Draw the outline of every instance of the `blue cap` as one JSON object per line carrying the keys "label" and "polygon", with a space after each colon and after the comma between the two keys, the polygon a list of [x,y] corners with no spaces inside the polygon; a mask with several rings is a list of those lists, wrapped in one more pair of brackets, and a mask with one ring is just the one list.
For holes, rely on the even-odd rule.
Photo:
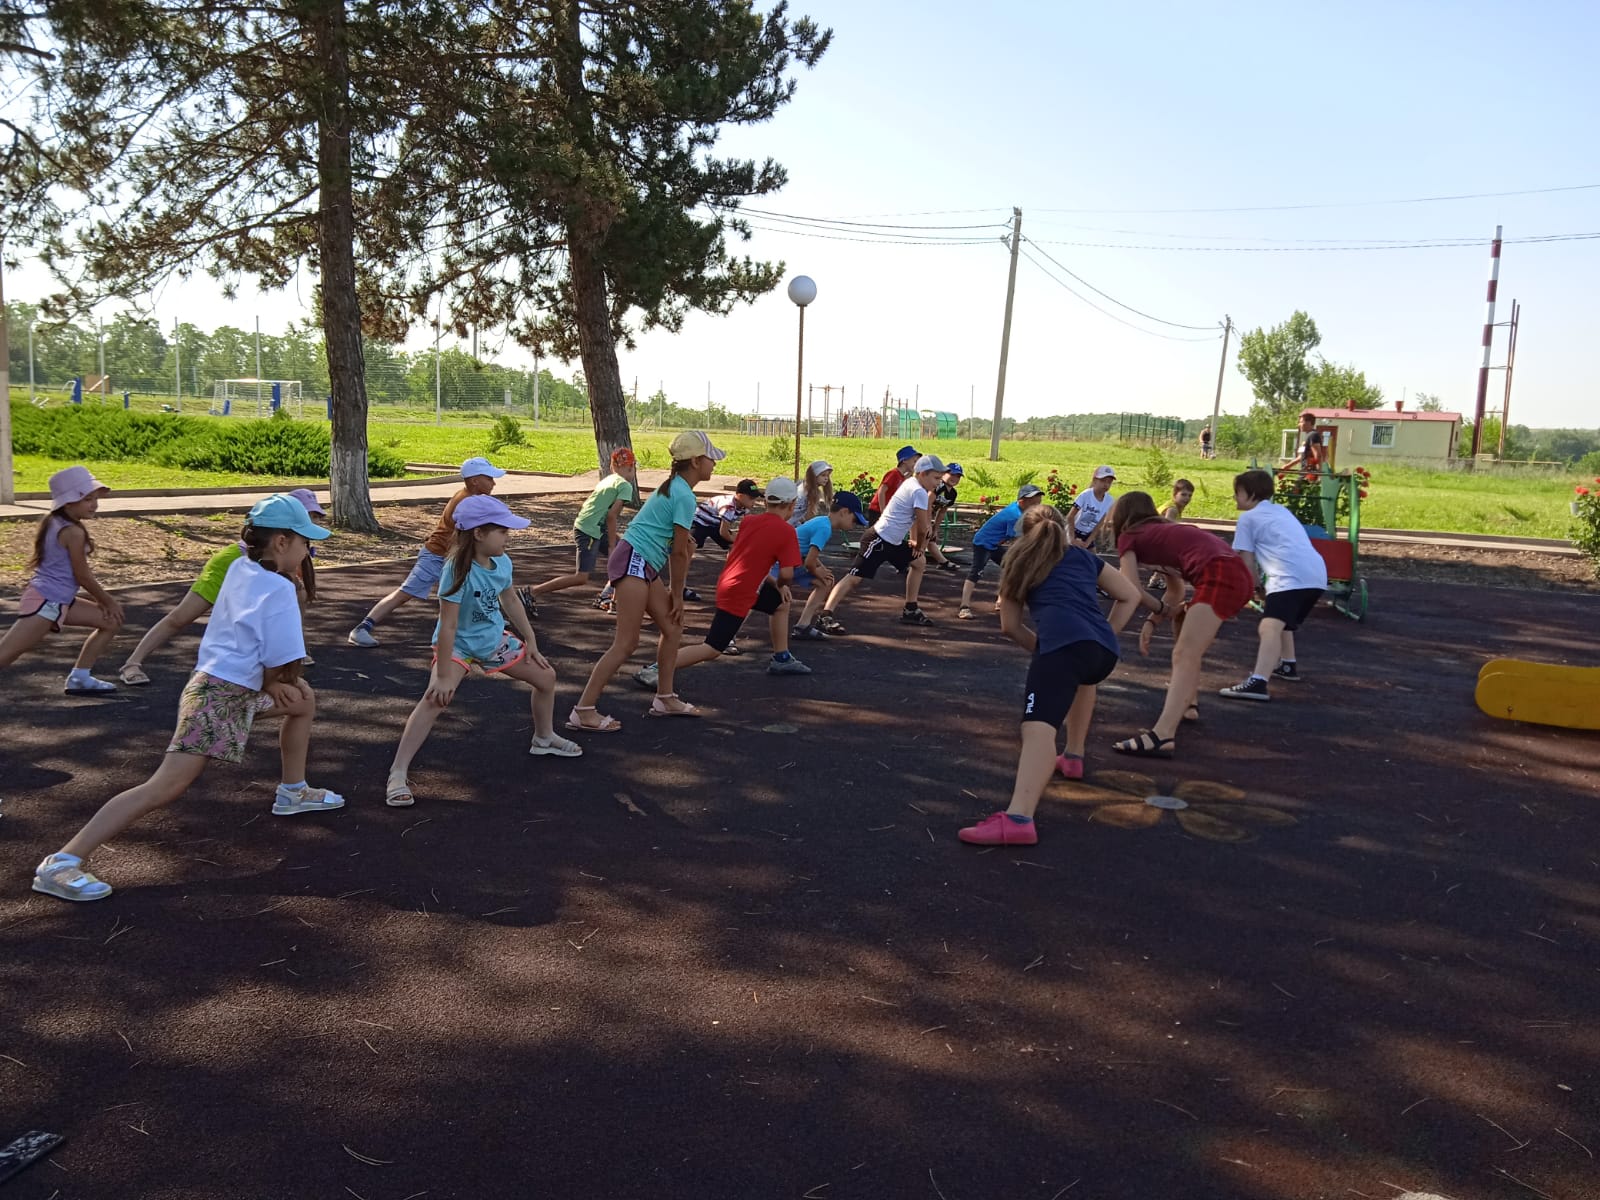
{"label": "blue cap", "polygon": [[831,506],[831,511],[847,510],[852,513],[858,525],[867,525],[868,523],[863,513],[861,500],[854,492],[848,491],[835,492]]}
{"label": "blue cap", "polygon": [[267,497],[257,503],[250,509],[247,520],[253,526],[264,529],[279,529],[291,531],[313,541],[323,540],[330,536],[331,531],[320,527],[311,521],[309,513],[301,501],[286,493],[278,493]]}
{"label": "blue cap", "polygon": [[908,458],[916,458],[921,457],[919,453],[912,445],[905,445],[897,452],[897,463]]}
{"label": "blue cap", "polygon": [[472,457],[463,462],[460,473],[463,479],[479,476],[485,476],[496,478],[503,476],[506,472],[502,469],[495,467],[485,457]]}
{"label": "blue cap", "polygon": [[964,471],[960,464],[956,462],[950,462],[946,469],[948,473],[964,477]]}
{"label": "blue cap", "polygon": [[453,511],[453,520],[457,529],[466,530],[487,525],[496,525],[511,529],[522,529],[528,527],[530,521],[513,513],[503,502],[489,495],[469,495],[461,500]]}

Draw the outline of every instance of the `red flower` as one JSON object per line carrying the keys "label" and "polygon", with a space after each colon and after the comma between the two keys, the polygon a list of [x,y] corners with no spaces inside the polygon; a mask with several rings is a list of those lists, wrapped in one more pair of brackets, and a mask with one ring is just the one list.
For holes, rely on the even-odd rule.
{"label": "red flower", "polygon": [[1594,481],[1595,483],[1600,484],[1600,477],[1596,477]]}
{"label": "red flower", "polygon": [[1586,496],[1590,494],[1590,490],[1587,488],[1579,485],[1575,490],[1578,495],[1582,496]]}
{"label": "red flower", "polygon": [[1359,490],[1359,498],[1365,499],[1368,495],[1367,489],[1363,488]]}

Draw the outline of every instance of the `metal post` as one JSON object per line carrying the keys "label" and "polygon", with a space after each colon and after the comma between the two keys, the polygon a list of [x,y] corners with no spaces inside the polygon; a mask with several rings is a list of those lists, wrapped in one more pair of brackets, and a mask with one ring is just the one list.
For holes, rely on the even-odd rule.
{"label": "metal post", "polygon": [[97,338],[98,366],[100,378],[99,390],[103,401],[108,390],[107,384],[103,338],[103,321],[97,316]]}
{"label": "metal post", "polygon": [[814,427],[812,417],[814,384],[806,388],[806,416],[807,436],[810,437],[814,436]]}
{"label": "metal post", "polygon": [[174,405],[176,410],[181,414],[181,344],[179,340],[179,322],[175,315],[174,320],[174,337],[175,379],[175,394]]}
{"label": "metal post", "polygon": [[535,426],[539,428],[540,412],[540,374],[539,357],[536,351],[534,358],[534,380],[533,403],[533,414]]}
{"label": "metal post", "polygon": [[261,415],[263,399],[261,377],[262,370],[261,363],[260,324],[259,316],[255,317],[255,370],[257,389],[258,411],[257,416]]}
{"label": "metal post", "polygon": [[442,425],[442,375],[440,355],[440,341],[442,334],[440,323],[436,321],[435,359],[436,371],[436,425]]}
{"label": "metal post", "polygon": [[28,356],[29,378],[29,393],[30,407],[35,401],[35,374],[34,351],[34,323],[30,321],[28,328]]}
{"label": "metal post", "polygon": [[1220,421],[1220,401],[1226,366],[1231,332],[1231,315],[1225,315],[1224,337],[1211,422],[1211,446],[1214,454],[1217,445]]}
{"label": "metal post", "polygon": [[1483,353],[1477,389],[1471,451],[1471,456],[1475,460],[1481,449],[1482,428],[1485,417],[1485,413],[1492,344],[1497,286],[1502,246],[1502,227],[1497,225],[1491,248],[1491,264],[1487,290],[1487,313],[1482,336]]}
{"label": "metal post", "polygon": [[1509,409],[1516,344],[1518,335],[1520,318],[1520,303],[1514,299],[1508,341],[1508,356],[1505,371],[1505,383],[1502,408],[1502,416],[1497,458],[1504,459],[1509,419]]}
{"label": "metal post", "polygon": [[800,472],[801,450],[801,440],[800,431],[803,389],[803,368],[804,320],[805,306],[801,304],[798,308],[799,314],[797,362],[795,435],[794,464],[794,476],[797,480],[804,479]]}
{"label": "metal post", "polygon": [[664,425],[664,410],[666,399],[664,391],[664,380],[658,380],[658,395],[659,399],[658,408],[658,428]]}
{"label": "metal post", "polygon": [[1010,335],[1012,322],[1016,274],[1020,249],[1022,214],[1020,207],[1013,207],[1013,228],[1010,241],[1010,260],[994,413],[994,422],[991,434],[990,461],[998,461],[1003,411],[1004,394]]}
{"label": "metal post", "polygon": [[4,296],[4,241],[0,237],[0,503],[11,504],[15,502],[9,370],[9,347],[8,326]]}

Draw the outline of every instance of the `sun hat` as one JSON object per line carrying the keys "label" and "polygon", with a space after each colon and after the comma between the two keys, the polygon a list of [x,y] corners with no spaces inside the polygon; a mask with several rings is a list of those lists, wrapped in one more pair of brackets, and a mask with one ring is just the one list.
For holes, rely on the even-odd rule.
{"label": "sun hat", "polygon": [[809,464],[808,471],[812,476],[819,476],[825,473],[833,472],[834,468],[833,465],[824,460],[816,460]]}
{"label": "sun hat", "polygon": [[858,495],[850,491],[842,491],[835,494],[829,511],[849,510],[854,516],[857,524],[863,526],[868,524],[862,510],[862,504]]}
{"label": "sun hat", "polygon": [[726,456],[725,452],[715,447],[705,432],[697,430],[682,431],[673,438],[669,446],[669,452],[674,461],[681,461],[703,456],[711,458],[715,462],[723,460]]}
{"label": "sun hat", "polygon": [[947,463],[946,472],[952,474],[964,477],[964,471],[960,464],[955,462]]}
{"label": "sun hat", "polygon": [[312,541],[321,541],[331,536],[331,531],[318,526],[311,521],[309,512],[299,500],[287,493],[277,493],[260,500],[250,509],[247,520],[250,525],[263,529],[286,530],[300,535]]}
{"label": "sun hat", "polygon": [[1095,470],[1093,478],[1097,480],[1103,478],[1115,480],[1116,476],[1114,469],[1108,465],[1102,465]]}
{"label": "sun hat", "polygon": [[1044,494],[1041,488],[1033,484],[1026,484],[1019,488],[1017,496],[1018,500],[1039,496]]}
{"label": "sun hat", "polygon": [[622,446],[613,451],[610,462],[613,469],[627,469],[635,467],[637,463],[636,457],[630,447]]}
{"label": "sun hat", "polygon": [[781,504],[793,502],[798,498],[798,487],[795,481],[785,476],[778,476],[769,481],[765,490],[765,499]]}
{"label": "sun hat", "polygon": [[481,476],[496,478],[503,476],[506,472],[502,469],[495,467],[485,457],[472,457],[463,462],[460,473],[463,479]]}
{"label": "sun hat", "polygon": [[325,511],[317,500],[313,491],[306,488],[292,489],[288,494],[298,500],[306,509],[309,514],[326,516]]}
{"label": "sun hat", "polygon": [[919,452],[912,446],[908,444],[902,447],[897,454],[897,463],[908,458],[919,458]]}
{"label": "sun hat", "polygon": [[936,455],[922,455],[916,462],[913,473],[918,474],[930,471],[942,472],[946,469],[944,464]]}
{"label": "sun hat", "polygon": [[739,481],[733,490],[738,494],[758,498],[762,495],[753,479],[747,478]]}
{"label": "sun hat", "polygon": [[109,487],[100,482],[85,466],[72,466],[54,473],[49,480],[52,508],[59,508],[95,494],[110,491]]}
{"label": "sun hat", "polygon": [[487,495],[474,495],[463,498],[457,505],[453,512],[454,523],[459,530],[467,530],[487,525],[498,525],[510,529],[522,529],[528,527],[530,521],[513,513],[502,501]]}

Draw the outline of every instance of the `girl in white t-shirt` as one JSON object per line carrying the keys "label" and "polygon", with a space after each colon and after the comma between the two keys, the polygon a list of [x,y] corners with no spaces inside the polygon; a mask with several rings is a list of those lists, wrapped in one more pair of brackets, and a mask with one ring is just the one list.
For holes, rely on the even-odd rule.
{"label": "girl in white t-shirt", "polygon": [[37,891],[71,901],[99,900],[111,894],[111,887],[83,869],[93,851],[151,811],[175,801],[193,785],[211,759],[240,764],[253,721],[258,716],[283,718],[280,734],[282,773],[271,810],[275,816],[327,811],[343,807],[343,796],[305,783],[310,730],[315,712],[315,694],[299,676],[305,649],[293,576],[309,553],[310,542],[327,538],[330,532],[315,525],[299,500],[277,493],[253,506],[243,533],[246,555],[229,566],[203,637],[195,670],[181,696],[176,728],[159,768],[147,781],[110,799],[64,847],[38,864],[32,887]]}

